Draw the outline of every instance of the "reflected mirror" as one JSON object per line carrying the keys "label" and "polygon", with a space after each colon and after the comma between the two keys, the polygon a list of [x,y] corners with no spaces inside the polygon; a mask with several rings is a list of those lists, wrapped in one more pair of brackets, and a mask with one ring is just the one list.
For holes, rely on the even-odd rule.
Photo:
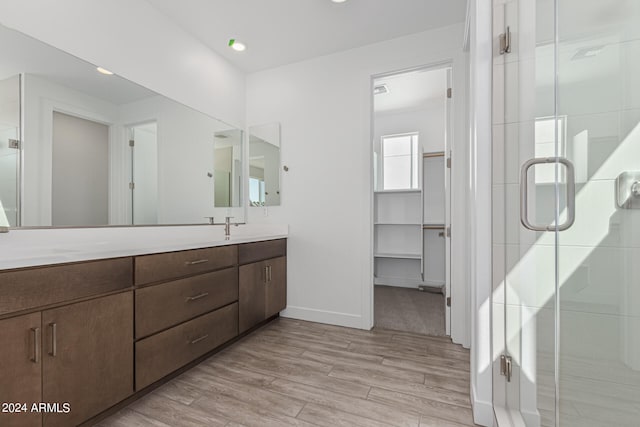
{"label": "reflected mirror", "polygon": [[93,65],[16,31],[0,26],[0,128],[0,225],[19,226],[81,226],[179,224],[201,224],[209,222],[208,217],[232,216],[239,222],[244,221],[240,187],[242,182],[242,134],[240,130],[116,75],[106,73]]}
{"label": "reflected mirror", "polygon": [[281,195],[280,186],[280,126],[278,122],[257,126],[251,126],[249,129],[249,200],[250,206],[275,206],[280,205],[280,199]]}
{"label": "reflected mirror", "polygon": [[242,182],[242,140],[243,132],[237,129],[232,129],[226,131],[216,132],[214,140],[214,172],[213,176],[215,188],[215,207],[233,207],[240,206]]}

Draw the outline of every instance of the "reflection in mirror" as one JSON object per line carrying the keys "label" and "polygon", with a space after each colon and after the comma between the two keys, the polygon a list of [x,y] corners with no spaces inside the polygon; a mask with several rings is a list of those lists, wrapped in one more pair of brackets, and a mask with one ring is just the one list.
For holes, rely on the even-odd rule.
{"label": "reflection in mirror", "polygon": [[215,133],[214,148],[214,172],[213,177],[215,189],[215,207],[219,208],[224,207],[241,207],[242,168],[242,140],[243,132],[237,129],[232,129]]}
{"label": "reflection in mirror", "polygon": [[1,75],[0,86],[0,227],[14,227],[19,225],[18,209],[19,201],[18,183],[20,159],[19,141],[20,125],[20,80],[19,76],[6,77]]}
{"label": "reflection in mirror", "polygon": [[[100,73],[95,66],[20,33],[0,26],[0,131],[0,225],[5,222],[12,226],[75,226],[177,224],[201,224],[209,222],[204,217],[225,215],[215,210],[218,205],[229,208],[242,205],[238,182],[242,182],[241,131],[118,76]],[[215,163],[218,141],[226,141],[233,147],[228,165]],[[233,215],[238,222],[244,221],[241,210],[234,210]],[[216,173],[221,175],[219,183],[215,178]],[[222,177],[222,171],[227,171],[228,177]]]}
{"label": "reflection in mirror", "polygon": [[131,193],[132,223],[137,225],[152,224],[158,224],[158,159],[157,136],[157,121],[152,121],[130,126],[128,130],[131,161],[131,173],[133,185]]}
{"label": "reflection in mirror", "polygon": [[280,205],[280,127],[279,123],[272,123],[264,125],[249,127],[249,196],[250,206],[275,206]]}

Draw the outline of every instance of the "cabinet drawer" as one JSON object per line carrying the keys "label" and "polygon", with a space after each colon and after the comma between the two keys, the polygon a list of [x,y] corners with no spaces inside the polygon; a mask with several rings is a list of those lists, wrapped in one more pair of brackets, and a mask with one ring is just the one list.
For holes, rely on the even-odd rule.
{"label": "cabinet drawer", "polygon": [[239,264],[246,264],[258,261],[282,256],[286,256],[286,239],[278,239],[280,240],[275,240],[243,244],[239,246],[238,252]]}
{"label": "cabinet drawer", "polygon": [[141,256],[135,258],[135,284],[139,285],[169,280],[190,275],[196,273],[210,271],[232,266],[237,263],[237,247],[234,245],[209,248]]}
{"label": "cabinet drawer", "polygon": [[238,300],[238,273],[237,266],[220,271],[212,272],[136,290],[136,305],[135,309],[136,317],[136,337],[140,338],[149,335]]}
{"label": "cabinet drawer", "polygon": [[133,258],[120,258],[72,264],[57,265],[0,272],[0,315],[12,312],[34,308],[104,293],[130,288],[133,283]]}
{"label": "cabinet drawer", "polygon": [[238,335],[238,304],[234,303],[222,308],[137,342],[136,346],[136,390],[140,390],[217,347]]}

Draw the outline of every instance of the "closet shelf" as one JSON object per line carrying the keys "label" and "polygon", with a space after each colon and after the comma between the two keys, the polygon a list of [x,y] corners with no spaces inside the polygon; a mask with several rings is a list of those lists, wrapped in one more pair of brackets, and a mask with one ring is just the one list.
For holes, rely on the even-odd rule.
{"label": "closet shelf", "polygon": [[422,226],[422,223],[406,222],[375,222],[374,225],[393,226]]}
{"label": "closet shelf", "polygon": [[419,253],[388,253],[380,252],[374,254],[374,257],[379,258],[385,258],[408,259],[412,259],[421,260],[423,256]]}
{"label": "closet shelf", "polygon": [[380,190],[373,192],[378,195],[383,194],[393,194],[406,193],[410,193],[421,194],[422,189],[404,189],[400,190]]}

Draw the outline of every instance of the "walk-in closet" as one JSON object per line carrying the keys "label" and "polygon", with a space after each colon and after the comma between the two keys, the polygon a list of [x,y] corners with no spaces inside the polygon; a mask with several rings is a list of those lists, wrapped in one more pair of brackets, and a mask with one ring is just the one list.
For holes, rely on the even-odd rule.
{"label": "walk-in closet", "polygon": [[451,90],[450,81],[450,68],[444,66],[409,71],[376,77],[373,82],[374,222],[374,324],[376,328],[422,333],[428,335],[446,335],[448,327],[447,297],[449,293],[448,241],[449,225],[449,160],[447,139]]}

